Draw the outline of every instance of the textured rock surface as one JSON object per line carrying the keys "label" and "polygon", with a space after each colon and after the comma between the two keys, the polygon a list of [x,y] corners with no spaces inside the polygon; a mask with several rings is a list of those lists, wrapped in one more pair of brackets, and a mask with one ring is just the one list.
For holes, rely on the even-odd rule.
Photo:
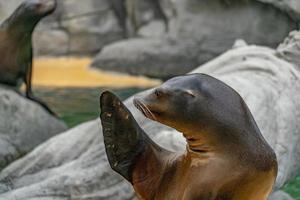
{"label": "textured rock surface", "polygon": [[278,56],[279,56],[291,63],[295,65],[296,68],[300,70],[300,32],[298,31],[294,31],[289,34],[289,35],[284,41],[282,44],[280,44],[277,50],[278,52]]}
{"label": "textured rock surface", "polygon": [[[274,46],[284,36],[283,34],[293,26],[293,22],[282,13],[270,6],[264,6],[258,2],[262,2],[273,5],[281,10],[290,14],[294,20],[300,20],[300,6],[298,0],[260,0],[253,2],[246,8],[233,5],[222,5],[216,0],[213,1],[175,0],[175,6],[177,13],[177,18],[172,13],[171,6],[166,3],[162,3],[168,16],[172,18],[170,26],[172,35],[186,37],[195,37],[199,42],[203,42],[202,47],[203,53],[208,54],[202,62],[206,60],[227,49],[231,44],[233,39],[240,37],[252,43]],[[88,0],[84,1],[68,0],[59,0],[57,10],[54,14],[43,21],[34,37],[35,51],[37,55],[55,55],[78,54],[94,54],[107,44],[119,40],[123,38],[123,33],[110,6],[109,1],[105,0]],[[149,7],[147,0],[140,1],[138,9],[139,24],[146,24],[156,17]],[[0,0],[0,21],[9,15],[17,6],[23,0]],[[153,27],[158,30],[154,33],[152,29],[141,28],[141,35],[150,37],[163,34],[160,26],[159,28]],[[216,52],[210,48],[217,45],[220,50]],[[275,15],[279,29],[272,22]],[[58,45],[62,48],[53,48]],[[252,19],[250,24],[248,19]],[[268,35],[268,32],[273,34]]]}
{"label": "textured rock surface", "polygon": [[[28,155],[10,165],[0,173],[0,200],[29,199],[55,199],[59,200],[76,199],[109,199],[117,200],[133,198],[133,193],[129,184],[110,169],[106,159],[99,119],[81,125],[73,129],[54,137],[38,147]],[[263,134],[275,150],[277,154],[279,163],[279,172],[276,184],[276,189],[280,188],[283,184],[291,178],[300,167],[300,132],[299,122],[300,118],[300,75],[293,65],[277,57],[277,51],[265,47],[245,46],[240,41],[239,46],[199,68],[195,72],[207,73],[220,79],[239,91],[249,106]],[[151,137],[159,144],[171,150],[183,150],[185,142],[182,135],[171,129],[146,119],[132,106],[132,98],[125,102],[140,124]]]}
{"label": "textured rock surface", "polygon": [[274,193],[270,196],[269,200],[293,200],[293,198],[289,196],[289,195],[284,192],[280,191]]}
{"label": "textured rock surface", "polygon": [[11,162],[28,152],[41,143],[53,136],[66,130],[66,125],[60,121],[50,115],[40,106],[35,103],[28,100],[22,97],[11,90],[5,89],[0,86],[0,169],[7,165]]}
{"label": "textured rock surface", "polygon": [[[270,5],[255,1],[246,1],[249,3],[242,3],[239,1],[228,5],[222,1],[216,0],[206,0],[202,1],[192,0],[175,0],[175,4],[177,12],[177,17],[172,19],[170,23],[170,32],[168,36],[177,41],[170,45],[167,39],[161,39],[160,45],[153,45],[157,39],[151,43],[148,39],[139,39],[139,44],[132,40],[123,41],[106,46],[104,50],[96,57],[92,65],[94,67],[106,70],[118,71],[149,76],[154,76],[158,78],[166,78],[176,75],[186,73],[197,66],[206,62],[230,48],[237,38],[241,38],[245,40],[250,44],[267,45],[265,46],[275,47],[287,36],[289,32],[297,28],[297,23],[280,10]],[[148,33],[144,30],[143,35],[153,35],[152,29],[146,29]],[[187,64],[183,66],[178,60],[182,59]],[[189,46],[183,45],[184,42],[194,44]],[[170,61],[170,57],[169,52],[172,52],[172,60]],[[159,67],[155,68],[153,62]],[[194,57],[198,54],[198,58]],[[273,23],[276,19],[276,24]],[[163,50],[168,49],[168,51]]]}
{"label": "textured rock surface", "polygon": [[[211,1],[179,0],[174,1],[177,14],[177,18],[172,12],[171,6],[164,0],[162,4],[167,15],[172,19],[170,24],[172,35],[188,37],[195,37],[198,41],[203,42],[202,47],[203,53],[208,54],[207,57],[212,58],[216,54],[228,49],[234,39],[238,37],[245,39],[249,42],[252,43],[274,46],[284,36],[283,34],[293,26],[293,22],[285,17],[286,16],[270,6],[264,6],[258,2],[270,4],[283,11],[290,14],[294,20],[300,20],[300,4],[298,0],[257,0],[257,2],[252,2],[248,9],[241,7],[232,5],[220,4],[218,0]],[[35,51],[37,55],[55,55],[78,54],[95,54],[104,46],[112,42],[122,39],[123,33],[111,8],[108,0],[87,0],[83,1],[71,0],[58,0],[58,7],[56,12],[51,16],[44,20],[38,28],[39,31],[34,35]],[[151,12],[148,0],[141,0],[137,9],[139,19],[138,23],[142,25],[152,21],[155,17],[155,13]],[[22,0],[0,0],[0,22],[13,11]],[[163,34],[161,27],[157,28],[155,25],[156,32],[151,29],[142,28],[140,35],[151,37]],[[220,50],[216,52],[210,48],[217,45]],[[272,23],[274,15],[276,18],[276,23],[277,27]],[[204,55],[204,59],[200,59],[202,62],[208,60]],[[61,48],[53,48],[58,46]]]}
{"label": "textured rock surface", "polygon": [[258,0],[258,1],[271,4],[272,5],[284,11],[290,15],[290,16],[296,20],[300,20],[300,1],[298,0]]}
{"label": "textured rock surface", "polygon": [[9,0],[11,1],[4,0],[0,0],[0,21],[1,21],[5,18],[9,16],[14,10],[23,0]]}

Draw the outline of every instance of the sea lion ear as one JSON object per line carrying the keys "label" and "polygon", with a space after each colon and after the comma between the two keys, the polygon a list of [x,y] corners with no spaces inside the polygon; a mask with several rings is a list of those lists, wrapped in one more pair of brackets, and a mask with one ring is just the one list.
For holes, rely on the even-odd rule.
{"label": "sea lion ear", "polygon": [[139,126],[132,115],[122,102],[112,92],[106,91],[101,94],[100,101],[101,112],[100,116],[101,120],[105,147],[108,160],[112,169],[117,172],[129,181],[132,182],[132,171],[135,159],[144,149],[144,144],[143,146],[145,136],[143,130]]}
{"label": "sea lion ear", "polygon": [[188,95],[192,97],[196,97],[195,93],[193,92],[195,91],[189,90],[184,90],[184,92],[187,96]]}

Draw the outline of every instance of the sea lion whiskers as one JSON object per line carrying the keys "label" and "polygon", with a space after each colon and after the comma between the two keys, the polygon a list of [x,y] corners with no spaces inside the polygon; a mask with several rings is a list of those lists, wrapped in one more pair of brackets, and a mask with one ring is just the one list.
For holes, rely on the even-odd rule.
{"label": "sea lion whiskers", "polygon": [[134,101],[134,105],[147,117],[148,117],[153,120],[157,121],[156,117],[148,107],[142,102],[135,99]]}

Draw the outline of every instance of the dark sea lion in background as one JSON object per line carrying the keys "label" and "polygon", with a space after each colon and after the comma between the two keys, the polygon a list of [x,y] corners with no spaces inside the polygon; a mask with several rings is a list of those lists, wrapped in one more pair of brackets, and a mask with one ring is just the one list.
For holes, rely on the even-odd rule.
{"label": "dark sea lion in background", "polygon": [[56,0],[26,0],[14,11],[12,15],[3,22],[0,27],[0,52],[1,56],[0,63],[0,82],[7,85],[19,87],[24,82],[26,85],[26,96],[27,98],[36,102],[43,106],[46,110],[53,114],[54,114],[45,103],[33,96],[32,89],[32,61],[33,57],[32,38],[32,34],[36,26],[40,20],[55,11],[56,5]]}
{"label": "dark sea lion in background", "polygon": [[124,32],[124,37],[128,37],[127,22],[127,13],[126,4],[126,0],[113,0],[109,1],[116,17],[118,21],[119,25]]}
{"label": "dark sea lion in background", "polygon": [[[129,37],[129,30],[130,30],[127,23],[127,19],[129,19],[133,27],[135,33],[135,35],[140,27],[139,21],[138,23],[137,9],[139,1],[137,0],[110,0],[111,5],[117,18],[118,22],[120,26],[124,32],[124,37]],[[161,5],[160,0],[149,0],[149,4],[150,4],[154,12],[155,18],[161,19],[164,23],[166,28],[166,31],[168,31],[168,26],[169,20],[163,9]]]}
{"label": "dark sea lion in background", "polygon": [[266,200],[271,191],[277,175],[277,162],[275,153],[262,136],[246,104],[237,92],[219,80],[204,74],[194,74],[172,78],[159,87],[152,90],[145,95],[135,97],[134,102],[137,108],[148,118],[174,128],[183,134],[187,141],[186,153],[176,153],[170,152],[160,147],[151,140],[139,126],[130,112],[116,96],[109,92],[104,92],[101,96],[101,116],[105,146],[107,154],[111,167],[125,178],[130,181],[140,199],[150,200],[154,199],[159,200]]}

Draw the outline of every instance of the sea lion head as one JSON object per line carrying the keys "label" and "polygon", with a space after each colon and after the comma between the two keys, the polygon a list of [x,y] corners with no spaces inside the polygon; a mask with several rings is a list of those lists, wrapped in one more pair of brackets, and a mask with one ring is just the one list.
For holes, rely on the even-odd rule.
{"label": "sea lion head", "polygon": [[22,37],[26,36],[30,36],[32,35],[27,33],[32,33],[34,29],[38,23],[41,19],[47,16],[55,11],[57,5],[57,1],[55,0],[25,0],[25,1],[21,3],[17,9],[13,12],[13,14],[4,21],[1,26],[2,28],[6,28],[9,32],[10,30],[10,35],[14,35]]}
{"label": "sea lion head", "polygon": [[146,94],[139,95],[134,98],[134,104],[146,117],[171,127],[183,133],[186,137],[188,139],[195,136],[195,133],[199,134],[207,132],[220,135],[242,129],[239,127],[244,127],[249,125],[249,112],[244,102],[238,93],[226,84],[208,75],[202,74],[189,74],[191,75],[178,76],[167,81],[160,86],[150,91]]}
{"label": "sea lion head", "polygon": [[20,6],[20,7],[25,15],[30,16],[32,16],[41,17],[41,18],[50,14],[55,10],[57,4],[56,0],[26,0],[28,1],[24,1]]}

